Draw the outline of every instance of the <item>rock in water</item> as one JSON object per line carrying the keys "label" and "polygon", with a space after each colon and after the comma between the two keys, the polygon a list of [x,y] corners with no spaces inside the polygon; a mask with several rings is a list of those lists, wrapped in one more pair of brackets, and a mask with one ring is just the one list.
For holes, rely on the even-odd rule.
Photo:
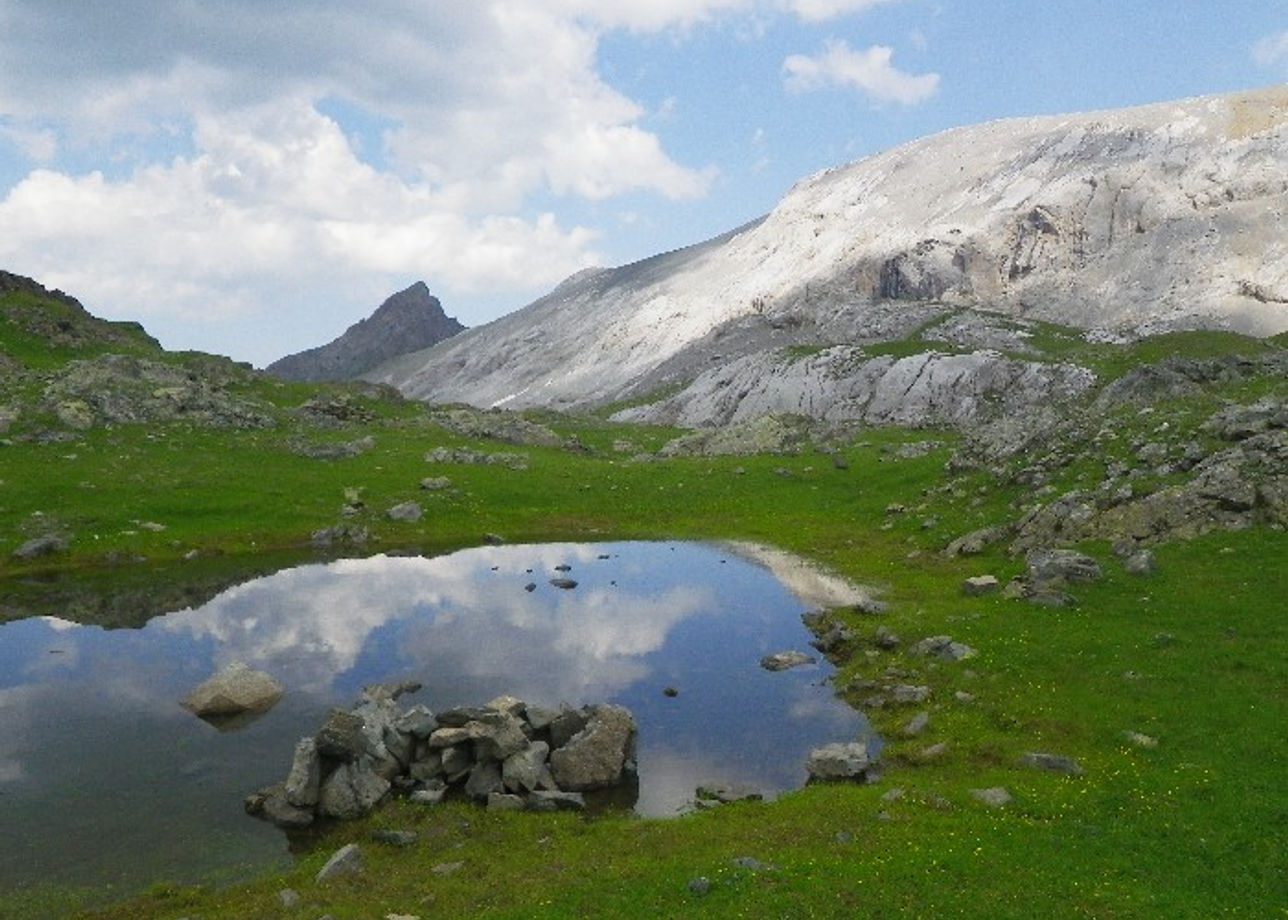
{"label": "rock in water", "polygon": [[239,727],[251,718],[261,715],[273,707],[284,693],[284,688],[267,673],[254,670],[242,662],[233,662],[195,689],[181,701],[181,705],[192,713],[222,729]]}

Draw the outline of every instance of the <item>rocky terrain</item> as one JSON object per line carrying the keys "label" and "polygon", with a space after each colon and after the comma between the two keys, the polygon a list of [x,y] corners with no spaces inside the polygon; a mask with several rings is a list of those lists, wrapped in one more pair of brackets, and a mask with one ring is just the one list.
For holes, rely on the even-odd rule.
{"label": "rocky terrain", "polygon": [[[1024,339],[1040,321],[1081,329],[1089,341],[1119,341],[1176,329],[1226,329],[1264,337],[1288,330],[1288,247],[1280,230],[1288,203],[1288,90],[1278,87],[1258,92],[1195,99],[1112,112],[1003,121],[946,132],[803,180],[765,217],[708,242],[621,268],[583,271],[526,308],[425,351],[397,358],[367,375],[417,398],[481,406],[586,408],[669,393],[669,397],[629,418],[705,425],[780,410],[854,418],[933,422],[977,419],[985,403],[1031,388],[1035,404],[1087,386],[1087,376],[1075,367],[1055,367],[1025,354]],[[921,339],[920,357],[881,355],[874,345]],[[906,385],[924,413],[891,406]]]}
{"label": "rocky terrain", "polygon": [[452,337],[466,328],[455,319],[446,315],[439,300],[431,295],[424,282],[417,282],[406,289],[391,296],[370,316],[349,327],[340,337],[325,345],[281,358],[266,368],[269,373],[282,379],[311,382],[349,380],[357,377],[390,359],[407,352],[426,348]]}

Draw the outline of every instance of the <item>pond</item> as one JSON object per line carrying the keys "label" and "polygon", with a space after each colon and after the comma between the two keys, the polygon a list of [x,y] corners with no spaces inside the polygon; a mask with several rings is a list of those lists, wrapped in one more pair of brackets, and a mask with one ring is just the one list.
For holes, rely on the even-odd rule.
{"label": "pond", "polygon": [[[764,549],[681,542],[488,546],[434,558],[380,556],[290,568],[228,590],[204,605],[155,618],[140,629],[104,630],[45,616],[0,625],[0,839],[23,843],[0,848],[0,887],[12,889],[38,882],[131,890],[156,879],[231,877],[291,859],[284,833],[242,813],[243,796],[285,776],[296,739],[315,732],[332,706],[350,707],[368,683],[415,680],[424,687],[401,704],[422,703],[435,710],[484,703],[503,693],[546,706],[612,702],[629,707],[638,721],[639,796],[633,808],[643,816],[668,816],[687,810],[702,783],[745,783],[771,793],[801,786],[809,748],[864,735],[863,718],[833,697],[826,662],[776,673],[758,667],[764,654],[811,648],[800,614],[811,608],[856,601],[855,589]],[[213,672],[235,660],[269,672],[287,691],[271,712],[237,731],[221,732],[180,708],[178,701]],[[575,580],[576,587],[556,587],[555,578]]]}

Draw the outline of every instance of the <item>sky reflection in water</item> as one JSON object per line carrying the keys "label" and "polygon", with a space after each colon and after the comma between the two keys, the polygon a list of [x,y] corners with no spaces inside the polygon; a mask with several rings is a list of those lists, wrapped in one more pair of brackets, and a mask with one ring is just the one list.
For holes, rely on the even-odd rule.
{"label": "sky reflection in water", "polygon": [[[682,810],[701,782],[746,782],[772,792],[801,785],[809,747],[860,735],[862,718],[832,697],[825,664],[775,674],[758,667],[762,654],[808,648],[799,613],[808,608],[767,571],[719,547],[694,544],[617,543],[485,547],[434,559],[379,557],[294,568],[233,588],[201,607],[159,617],[140,630],[103,630],[44,617],[0,626],[0,834],[27,845],[0,850],[0,885],[21,885],[36,877],[94,884],[137,882],[258,866],[286,856],[282,833],[241,813],[243,795],[285,775],[295,739],[316,730],[329,706],[351,706],[362,685],[414,678],[425,688],[409,699],[436,708],[482,703],[504,692],[543,705],[618,702],[633,710],[639,723],[640,814],[665,816]],[[177,701],[215,670],[237,659],[273,674],[288,690],[276,709],[241,731],[222,734],[179,708]],[[561,564],[579,586],[567,591],[549,584]]]}

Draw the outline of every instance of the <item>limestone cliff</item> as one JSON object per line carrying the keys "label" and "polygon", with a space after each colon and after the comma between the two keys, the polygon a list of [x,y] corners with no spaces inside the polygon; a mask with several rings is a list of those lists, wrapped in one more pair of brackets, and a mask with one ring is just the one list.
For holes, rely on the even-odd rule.
{"label": "limestone cliff", "polygon": [[1288,87],[1196,99],[1111,112],[1010,120],[951,130],[801,181],[768,216],[706,243],[621,268],[583,272],[528,307],[428,350],[404,356],[367,375],[420,398],[488,406],[573,408],[600,405],[691,382],[735,359],[780,348],[896,341],[964,309],[1014,321],[1051,320],[1105,337],[1142,335],[1182,328],[1221,328],[1265,336],[1288,329],[1288,107]]}

